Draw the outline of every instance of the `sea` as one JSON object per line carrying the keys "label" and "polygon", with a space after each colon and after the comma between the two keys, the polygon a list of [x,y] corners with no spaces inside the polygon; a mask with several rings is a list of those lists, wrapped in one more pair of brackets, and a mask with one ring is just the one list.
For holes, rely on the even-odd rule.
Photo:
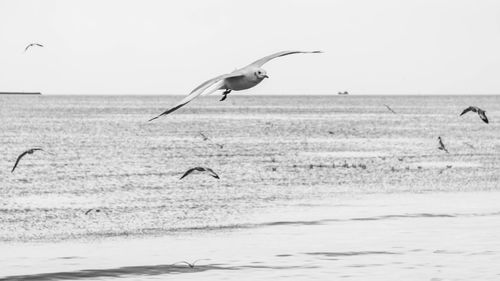
{"label": "sea", "polygon": [[[218,96],[202,97],[171,114],[148,122],[183,97],[175,96],[0,96],[0,280],[430,280],[500,280],[500,96],[361,96],[351,95],[253,96],[236,93],[221,103]],[[472,104],[485,109],[490,122],[486,124],[472,111],[460,117],[461,112]],[[179,178],[192,167],[210,167],[221,179],[202,173]],[[15,170],[11,172],[18,155],[29,148],[43,148],[22,158]],[[440,136],[447,151],[438,149]]]}

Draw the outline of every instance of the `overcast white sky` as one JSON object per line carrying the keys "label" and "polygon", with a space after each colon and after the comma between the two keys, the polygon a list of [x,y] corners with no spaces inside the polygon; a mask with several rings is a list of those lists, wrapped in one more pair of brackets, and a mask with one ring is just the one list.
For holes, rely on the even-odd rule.
{"label": "overcast white sky", "polygon": [[[324,55],[294,55],[274,60],[264,66],[271,78],[245,93],[253,94],[333,94],[346,90],[354,94],[500,94],[500,0],[486,0],[336,0],[185,0],[181,1],[145,0],[46,0],[42,1],[0,0],[0,91],[40,91],[46,94],[187,94],[200,83],[217,75],[229,72],[268,54],[283,50],[324,50]],[[30,42],[44,43],[45,48],[33,48],[25,54],[22,49]]]}

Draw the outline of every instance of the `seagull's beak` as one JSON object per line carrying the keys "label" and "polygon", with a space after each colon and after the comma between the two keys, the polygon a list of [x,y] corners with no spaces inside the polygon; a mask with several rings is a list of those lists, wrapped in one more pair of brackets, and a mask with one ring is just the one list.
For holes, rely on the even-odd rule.
{"label": "seagull's beak", "polygon": [[262,76],[265,78],[269,78],[269,76],[267,75]]}

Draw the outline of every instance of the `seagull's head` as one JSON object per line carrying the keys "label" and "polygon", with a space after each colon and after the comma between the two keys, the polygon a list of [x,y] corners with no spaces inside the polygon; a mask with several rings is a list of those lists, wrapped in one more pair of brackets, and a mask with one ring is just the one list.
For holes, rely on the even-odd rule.
{"label": "seagull's head", "polygon": [[256,71],[255,69],[254,75],[259,79],[269,78],[266,71],[263,69],[257,69]]}

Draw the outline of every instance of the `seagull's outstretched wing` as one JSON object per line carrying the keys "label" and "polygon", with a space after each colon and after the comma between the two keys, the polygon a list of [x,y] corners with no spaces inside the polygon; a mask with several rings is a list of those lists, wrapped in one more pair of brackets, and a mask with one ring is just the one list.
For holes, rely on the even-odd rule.
{"label": "seagull's outstretched wing", "polygon": [[20,154],[17,159],[11,171],[11,173],[13,173],[17,166],[19,162],[25,155],[29,153],[29,149],[28,151],[26,151]]}
{"label": "seagull's outstretched wing", "polygon": [[205,168],[206,172],[207,170],[211,176],[217,179],[221,179],[220,178],[211,168]]}
{"label": "seagull's outstretched wing", "polygon": [[474,107],[472,106],[470,106],[464,110],[463,111],[460,115],[461,116],[470,111],[473,111],[474,109]]}
{"label": "seagull's outstretched wing", "polygon": [[201,95],[207,95],[214,92],[220,88],[224,85],[224,79],[228,78],[235,77],[243,76],[243,74],[239,72],[234,72],[232,73],[218,76],[203,83],[197,87],[187,96],[173,107],[159,115],[149,120],[150,121],[154,120],[158,118],[163,115],[166,115],[180,108],[195,98]]}
{"label": "seagull's outstretched wing", "polygon": [[480,117],[484,122],[488,124],[489,122],[487,117],[485,113],[485,111],[481,110],[482,111],[478,111],[480,112],[478,113]]}
{"label": "seagull's outstretched wing", "polygon": [[384,104],[385,107],[393,113],[396,114],[396,113],[393,109],[388,106],[389,105]]}
{"label": "seagull's outstretched wing", "polygon": [[19,162],[26,154],[30,154],[34,152],[35,151],[44,151],[43,149],[39,148],[33,148],[28,150],[27,150],[20,154],[17,159],[13,168],[11,171],[11,173],[13,173],[17,166]]}
{"label": "seagull's outstretched wing", "polygon": [[193,171],[198,170],[198,167],[194,167],[196,168],[192,168],[188,170],[181,176],[180,180],[192,173]]}
{"label": "seagull's outstretched wing", "polygon": [[308,53],[322,53],[322,51],[283,51],[267,56],[256,61],[247,66],[259,67],[259,68],[263,66],[266,63],[273,59],[284,56],[293,54]]}

